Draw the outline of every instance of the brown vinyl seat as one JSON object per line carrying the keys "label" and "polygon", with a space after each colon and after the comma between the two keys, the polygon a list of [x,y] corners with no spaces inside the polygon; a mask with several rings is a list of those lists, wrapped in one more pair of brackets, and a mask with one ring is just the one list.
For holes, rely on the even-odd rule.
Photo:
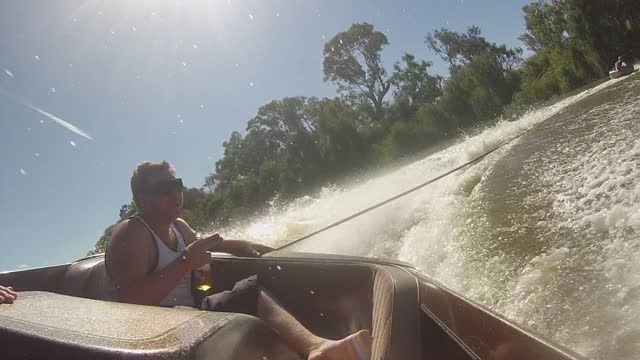
{"label": "brown vinyl seat", "polygon": [[[347,310],[334,314],[340,317],[351,317],[338,321],[360,323],[345,333],[356,329],[370,327],[374,341],[372,345],[372,360],[389,359],[404,359],[415,358],[420,348],[419,302],[417,285],[414,277],[401,268],[387,265],[371,265],[358,268],[363,270],[363,286],[351,296],[357,307],[362,307],[360,311]],[[62,294],[85,298],[101,300],[112,300],[111,291],[116,292],[107,275],[103,256],[78,261],[70,265],[65,273],[61,289]],[[312,271],[308,264],[298,263],[299,269],[286,273],[295,277],[281,275],[275,282],[267,281],[263,284],[268,288],[276,291],[276,297],[284,302],[297,318],[313,328],[319,324],[309,323],[307,306],[324,306],[331,303],[333,297],[325,299],[314,305],[307,303],[303,304],[291,298],[291,294],[305,288],[304,284],[316,284],[329,274],[323,266]],[[350,266],[343,267],[333,265],[335,273],[329,276],[341,274],[343,281],[349,272],[356,276],[358,272],[349,271]],[[242,262],[237,264],[239,269],[247,272],[248,264]],[[266,280],[271,277],[264,272],[261,279]],[[329,316],[332,312],[325,309],[320,310]],[[236,276],[232,276],[229,280],[230,284],[234,283]],[[261,265],[276,270],[278,266],[270,267],[266,263]],[[335,286],[334,281],[329,281],[331,287]],[[239,274],[240,279],[247,274]],[[305,274],[301,278],[295,275]],[[333,334],[341,337],[345,334]],[[218,271],[225,269],[218,267]]]}
{"label": "brown vinyl seat", "polygon": [[100,300],[104,300],[108,299],[107,292],[110,283],[106,271],[104,257],[94,257],[76,262],[70,265],[65,273],[60,291],[62,294],[85,298]]}
{"label": "brown vinyl seat", "polygon": [[372,307],[372,334],[373,340],[371,360],[396,359],[412,359],[421,358],[420,349],[421,349],[419,336],[420,332],[417,285],[414,278],[410,276],[403,270],[390,266],[376,266],[373,272]]}
{"label": "brown vinyl seat", "polygon": [[267,359],[300,360],[300,356],[285,344],[278,335],[262,321],[254,317],[242,314],[205,312],[193,309],[172,309],[160,307],[135,305],[92,300],[45,292],[28,291],[20,293],[20,300],[12,304],[0,304],[0,335],[3,359],[76,359],[109,360],[124,359],[139,360],[164,359],[187,360],[206,360]]}

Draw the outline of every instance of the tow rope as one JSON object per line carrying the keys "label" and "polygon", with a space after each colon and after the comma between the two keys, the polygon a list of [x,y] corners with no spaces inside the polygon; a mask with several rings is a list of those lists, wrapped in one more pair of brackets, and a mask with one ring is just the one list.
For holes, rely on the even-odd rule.
{"label": "tow rope", "polygon": [[340,225],[380,207],[418,190],[470,165],[477,162],[508,144],[514,141],[528,133],[540,125],[553,116],[550,117],[512,138],[499,144],[499,145],[487,152],[455,168],[433,178],[421,184],[367,208],[313,232],[288,243],[275,249],[274,251],[278,251],[289,247],[314,236],[320,233]]}

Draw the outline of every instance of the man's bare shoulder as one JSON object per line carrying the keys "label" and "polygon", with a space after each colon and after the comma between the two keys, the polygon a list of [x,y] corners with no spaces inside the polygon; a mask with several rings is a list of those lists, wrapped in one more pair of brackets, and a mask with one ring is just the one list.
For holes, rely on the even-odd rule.
{"label": "man's bare shoulder", "polygon": [[132,281],[143,277],[152,270],[154,262],[153,258],[156,251],[151,234],[141,222],[133,219],[127,219],[117,224],[112,235],[105,257],[105,261],[108,273],[114,283],[121,286],[128,284]]}
{"label": "man's bare shoulder", "polygon": [[150,233],[143,224],[139,221],[132,219],[126,219],[117,224],[112,234],[110,245],[118,245],[121,243],[127,243],[128,245],[132,245],[132,243],[147,242],[143,240],[149,238],[150,238]]}
{"label": "man's bare shoulder", "polygon": [[139,221],[131,219],[127,219],[119,223],[114,230],[110,240],[106,257],[106,261],[127,258],[134,258],[142,256],[146,256],[153,253],[154,249],[153,244],[153,240],[150,233],[143,224]]}
{"label": "man's bare shoulder", "polygon": [[185,220],[181,218],[177,218],[174,223],[178,226],[178,230],[180,231],[184,238],[185,243],[188,244],[194,241],[195,241],[195,232]]}

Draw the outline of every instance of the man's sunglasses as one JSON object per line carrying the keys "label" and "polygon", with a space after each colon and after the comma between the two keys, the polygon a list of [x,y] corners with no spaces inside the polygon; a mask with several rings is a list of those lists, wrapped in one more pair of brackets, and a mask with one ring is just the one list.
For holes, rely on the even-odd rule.
{"label": "man's sunglasses", "polygon": [[154,183],[150,185],[145,189],[144,188],[143,193],[153,195],[164,195],[174,191],[179,192],[177,191],[182,191],[183,187],[182,179],[178,178],[172,179],[159,181]]}

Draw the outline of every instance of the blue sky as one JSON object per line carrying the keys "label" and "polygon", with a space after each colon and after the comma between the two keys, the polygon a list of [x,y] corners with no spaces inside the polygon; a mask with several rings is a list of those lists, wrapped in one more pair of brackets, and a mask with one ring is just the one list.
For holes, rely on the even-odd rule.
{"label": "blue sky", "polygon": [[[109,224],[116,220],[120,206],[130,201],[129,178],[134,167],[141,161],[166,159],[174,165],[187,186],[200,187],[222,154],[222,143],[235,130],[242,130],[261,104],[287,96],[334,96],[334,86],[323,82],[321,69],[323,43],[355,22],[369,22],[386,34],[391,45],[382,53],[387,69],[406,52],[434,61],[433,71],[445,74],[447,66],[433,56],[423,44],[426,33],[442,27],[463,32],[469,25],[478,25],[489,40],[519,47],[518,37],[524,30],[521,8],[529,1],[472,1],[424,0],[420,1],[264,0],[162,0],[56,1],[22,0],[4,4],[0,16],[0,187],[1,235],[0,271],[62,263],[84,256]],[[48,113],[85,131],[90,139],[59,125]]]}

